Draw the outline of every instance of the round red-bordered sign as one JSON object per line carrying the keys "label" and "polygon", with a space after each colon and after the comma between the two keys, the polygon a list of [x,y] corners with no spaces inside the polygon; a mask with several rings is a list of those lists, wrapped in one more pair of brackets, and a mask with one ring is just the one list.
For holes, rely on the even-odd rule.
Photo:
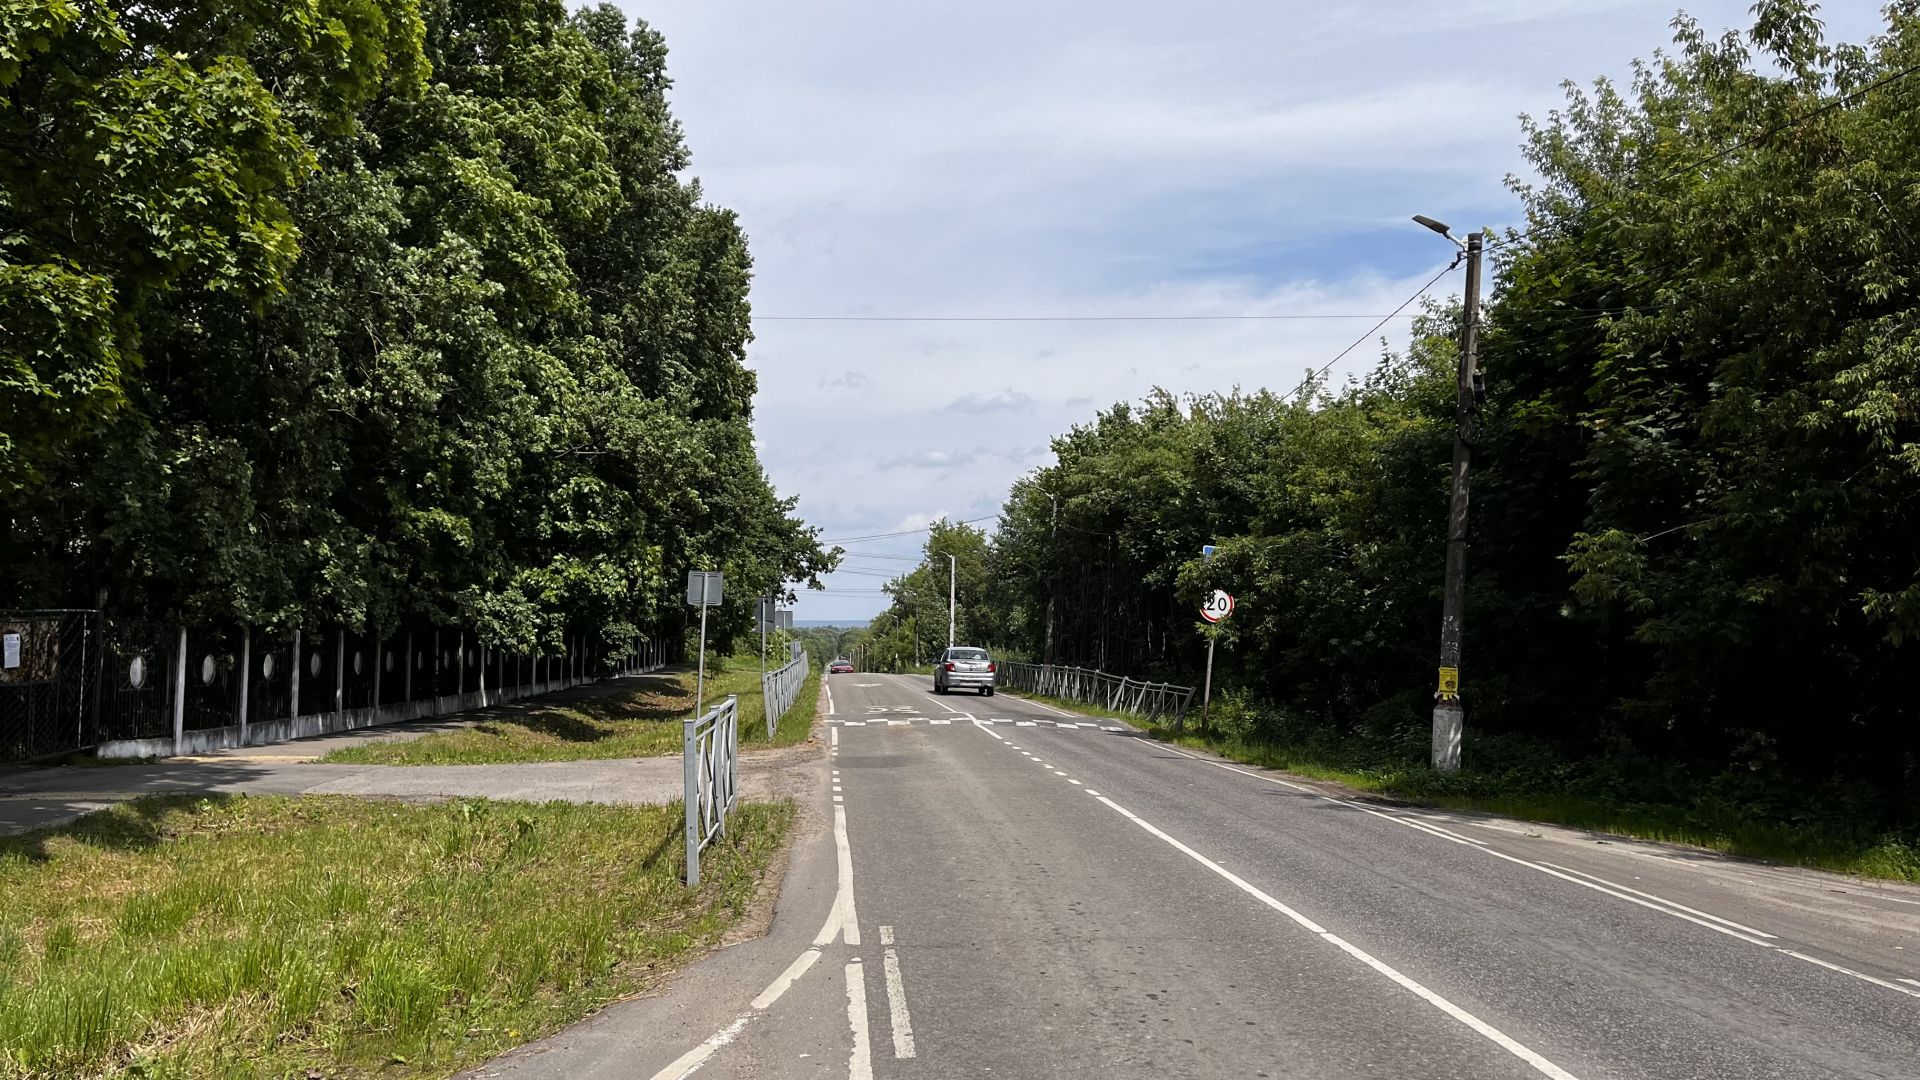
{"label": "round red-bordered sign", "polygon": [[1202,618],[1211,623],[1219,623],[1233,612],[1235,604],[1234,598],[1223,590],[1214,590],[1202,605],[1201,612]]}

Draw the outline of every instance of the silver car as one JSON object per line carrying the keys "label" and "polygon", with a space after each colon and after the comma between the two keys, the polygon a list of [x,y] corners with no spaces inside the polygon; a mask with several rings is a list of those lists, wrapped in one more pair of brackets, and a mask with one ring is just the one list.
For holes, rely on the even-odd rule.
{"label": "silver car", "polygon": [[997,665],[985,649],[976,647],[952,647],[945,651],[936,663],[934,670],[934,691],[943,695],[955,689],[975,689],[986,696],[994,696]]}

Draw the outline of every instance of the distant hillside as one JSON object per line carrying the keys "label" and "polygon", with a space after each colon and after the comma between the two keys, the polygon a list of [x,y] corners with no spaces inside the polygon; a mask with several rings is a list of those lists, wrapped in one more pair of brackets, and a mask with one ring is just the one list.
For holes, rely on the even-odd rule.
{"label": "distant hillside", "polygon": [[869,624],[869,620],[853,620],[849,619],[827,620],[805,620],[795,619],[794,626],[798,628],[816,628],[857,629],[866,628]]}

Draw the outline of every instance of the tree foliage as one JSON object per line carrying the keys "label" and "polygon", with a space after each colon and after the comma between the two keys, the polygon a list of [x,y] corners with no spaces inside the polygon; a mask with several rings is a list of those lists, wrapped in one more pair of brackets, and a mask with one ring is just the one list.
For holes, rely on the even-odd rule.
{"label": "tree foliage", "polygon": [[7,468],[8,586],[27,602],[109,605],[187,619],[391,627],[414,615],[471,625],[490,643],[527,648],[588,627],[613,641],[680,623],[679,580],[689,566],[723,569],[735,598],[716,626],[722,641],[747,626],[748,597],[813,577],[831,561],[762,474],[751,444],[747,244],[732,213],[704,201],[667,100],[666,48],[660,34],[605,5],[570,15],[558,0],[333,0],[114,7],[74,0],[10,0],[1,46],[0,313]]}
{"label": "tree foliage", "polygon": [[[1626,795],[1708,791],[1805,815],[1841,808],[1876,821],[1920,822],[1920,722],[1909,685],[1920,637],[1920,300],[1912,272],[1920,226],[1920,35],[1916,4],[1892,4],[1884,33],[1864,46],[1827,44],[1809,4],[1764,0],[1748,32],[1713,38],[1681,16],[1672,52],[1637,66],[1629,86],[1569,87],[1566,107],[1524,128],[1536,180],[1514,183],[1527,223],[1500,241],[1481,357],[1492,391],[1476,437],[1466,651],[1470,766],[1531,746],[1613,775]],[[1049,598],[1058,660],[1195,680],[1201,653],[1193,609],[1203,587],[1226,586],[1240,597],[1221,676],[1267,699],[1272,738],[1314,730],[1366,737],[1407,758],[1422,754],[1436,648],[1456,314],[1429,311],[1412,349],[1358,385],[1288,401],[1261,393],[1121,405],[1054,441],[1058,463],[1013,486],[995,543],[995,576],[1013,596],[1015,647],[1045,653]]]}

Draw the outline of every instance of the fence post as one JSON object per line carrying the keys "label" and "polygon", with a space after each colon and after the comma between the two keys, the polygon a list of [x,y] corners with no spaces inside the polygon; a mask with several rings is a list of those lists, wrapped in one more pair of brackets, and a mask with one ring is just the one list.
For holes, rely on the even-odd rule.
{"label": "fence post", "polygon": [[345,633],[344,626],[339,626],[337,630],[336,647],[336,682],[334,695],[333,710],[336,715],[344,712],[344,683],[345,659],[344,655]]}
{"label": "fence post", "polygon": [[175,653],[174,688],[172,707],[173,752],[176,756],[183,752],[186,672],[187,629],[182,625],[179,631]]}
{"label": "fence post", "polygon": [[686,847],[686,878],[688,888],[697,887],[699,882],[699,857],[702,835],[699,818],[700,772],[697,732],[699,717],[695,715],[683,721],[683,794]]}
{"label": "fence post", "polygon": [[297,628],[294,632],[290,670],[290,696],[289,719],[297,719],[299,712],[300,673],[302,665],[302,652],[301,631]]}
{"label": "fence post", "polygon": [[377,711],[381,705],[382,674],[386,655],[385,642],[383,635],[375,634],[374,639],[374,684],[370,707]]}
{"label": "fence post", "polygon": [[251,627],[243,624],[243,643],[239,671],[238,725],[240,742],[243,747],[247,745],[249,725],[251,666]]}
{"label": "fence post", "polygon": [[479,644],[480,661],[478,667],[478,676],[479,704],[483,707],[487,705],[487,691],[485,679],[485,671],[487,659],[487,650],[484,644]]}
{"label": "fence post", "polygon": [[412,675],[416,661],[414,654],[412,634],[409,629],[406,636],[406,654],[403,659],[403,668],[404,674],[403,691],[405,699],[410,702],[413,698],[412,691]]}
{"label": "fence post", "polygon": [[465,691],[464,672],[466,666],[466,658],[464,652],[464,631],[457,633],[455,662],[456,670],[456,699],[463,695]]}

